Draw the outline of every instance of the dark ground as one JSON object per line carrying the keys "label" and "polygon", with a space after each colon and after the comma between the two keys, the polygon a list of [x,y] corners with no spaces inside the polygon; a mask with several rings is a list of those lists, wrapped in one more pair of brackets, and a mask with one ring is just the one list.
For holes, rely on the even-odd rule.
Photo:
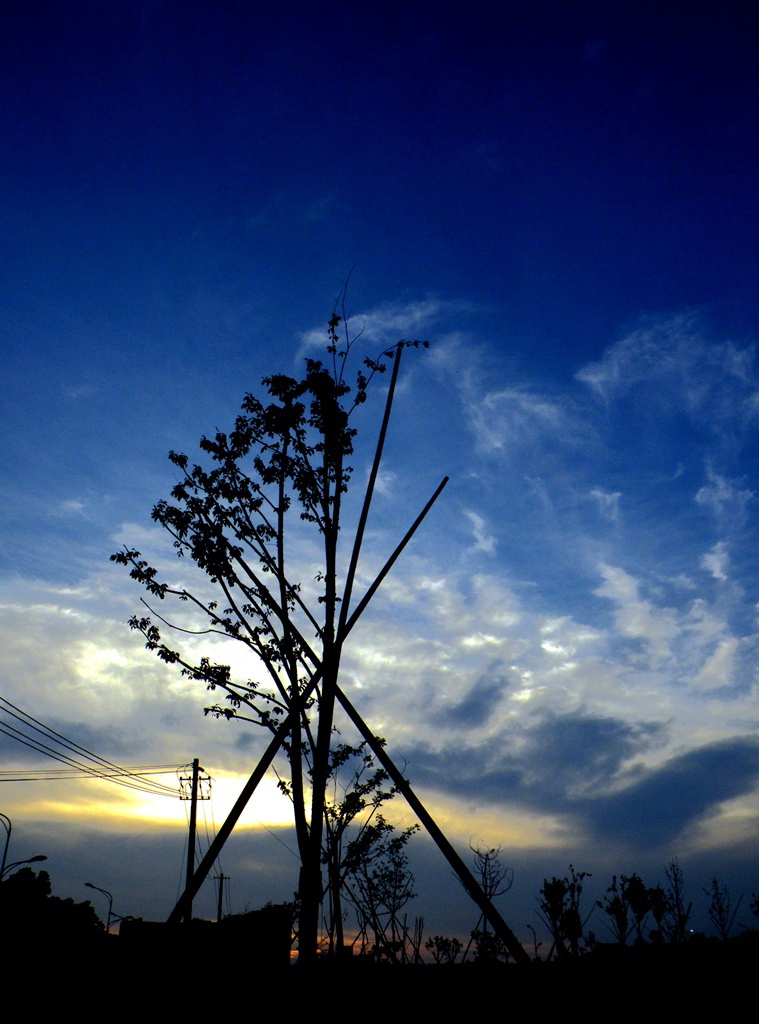
{"label": "dark ground", "polygon": [[41,940],[19,948],[7,943],[2,958],[6,1005],[12,1005],[14,995],[24,1008],[62,1012],[69,1010],[88,1020],[102,1009],[106,1017],[175,1016],[177,1012],[285,1019],[313,1013],[318,1024],[339,1015],[368,1021],[408,1012],[441,1015],[466,1012],[488,1017],[504,1013],[581,1015],[586,1018],[656,1019],[662,1013],[741,1013],[754,993],[759,933],[750,933],[729,942],[695,941],[679,947],[624,949],[608,946],[572,961],[533,964],[529,967],[461,965],[408,967],[357,963],[333,964],[325,962],[309,968],[265,966],[242,946],[222,954],[193,941],[185,942],[179,928],[176,940],[159,950],[128,946],[116,937],[77,950],[46,946]]}

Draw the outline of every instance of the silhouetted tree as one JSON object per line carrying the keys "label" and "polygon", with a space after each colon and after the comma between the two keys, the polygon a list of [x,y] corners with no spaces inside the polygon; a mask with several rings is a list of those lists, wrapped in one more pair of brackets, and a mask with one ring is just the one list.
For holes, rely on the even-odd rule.
{"label": "silhouetted tree", "polygon": [[[597,905],[603,909],[609,918],[608,926],[617,942],[624,945],[633,933],[637,943],[645,941],[644,932],[650,914],[656,925],[649,930],[648,937],[653,942],[683,943],[687,937],[687,924],[691,915],[692,903],[685,904],[683,873],[675,857],[664,869],[668,884],[666,889],[661,886],[646,887],[639,875],[613,877],[611,885],[603,902],[599,901]],[[731,926],[735,915],[729,916],[730,906],[729,893],[713,879],[711,890],[704,890],[712,899],[712,907],[722,925]]]}
{"label": "silhouetted tree", "polygon": [[14,944],[29,942],[36,944],[55,941],[69,946],[96,939],[104,936],[104,926],[89,901],[75,902],[70,898],[62,898],[52,895],[50,876],[45,870],[35,873],[30,867],[23,867],[0,883],[0,931],[13,938]]}
{"label": "silhouetted tree", "polygon": [[715,874],[710,881],[710,887],[702,890],[710,899],[708,911],[710,919],[715,927],[719,936],[723,940],[727,940],[743,897],[740,897],[733,908],[732,901],[728,888],[719,883]]}
{"label": "silhouetted tree", "polygon": [[[390,784],[386,770],[377,767],[365,742],[356,746],[342,743],[331,749],[327,797],[325,803],[325,825],[322,858],[327,870],[325,919],[329,953],[339,953],[344,946],[343,913],[343,891],[357,872],[366,870],[366,865],[382,856],[395,835],[395,830],[380,813],[380,808],[396,795],[397,789]],[[285,780],[280,780],[280,786],[288,795],[291,789]]]}
{"label": "silhouetted tree", "polygon": [[665,875],[668,881],[668,888],[666,894],[666,909],[662,918],[661,927],[664,935],[671,944],[683,943],[687,937],[687,924],[691,916],[692,903],[685,904],[684,885],[684,876],[676,857],[673,857],[665,869]]}
{"label": "silhouetted tree", "polygon": [[[501,846],[490,848],[480,842],[474,846],[470,841],[470,849],[473,854],[473,872],[483,891],[490,901],[506,893],[512,887],[514,878],[513,870],[502,864],[500,857]],[[504,943],[491,931],[486,917],[481,915],[464,953],[463,959],[465,959],[473,942],[475,949],[475,961],[481,963],[507,960],[509,955]]]}
{"label": "silhouetted tree", "polygon": [[635,873],[628,878],[623,876],[623,882],[625,886],[625,893],[632,916],[632,925],[636,938],[636,942],[644,942],[643,932],[652,906],[652,891],[646,887],[640,877]]}
{"label": "silhouetted tree", "polygon": [[652,905],[651,890],[647,889],[641,878],[635,873],[630,877],[622,875],[619,880],[614,876],[603,903],[599,901],[598,906],[605,910],[611,921],[610,928],[617,942],[622,945],[626,944],[628,937],[635,932],[637,942],[644,942],[643,930]]}
{"label": "silhouetted tree", "polygon": [[649,931],[649,937],[652,942],[657,943],[665,942],[665,925],[671,912],[671,902],[668,894],[661,885],[648,889],[651,913],[657,926]]}
{"label": "silhouetted tree", "polygon": [[[344,306],[328,322],[327,364],[308,358],[302,379],[277,374],[263,379],[264,399],[247,394],[232,431],[201,438],[200,449],[210,460],[210,468],[192,464],[186,455],[171,451],[169,458],[181,475],[168,500],[157,502],[151,516],[170,534],[178,557],[190,559],[205,575],[194,589],[161,579],[158,570],[129,546],[112,556],[158,602],[176,601],[188,612],[181,625],[154,611],[130,619],[130,626],[144,635],[146,646],[165,662],[179,667],[183,674],[225,694],[227,703],[206,710],[222,718],[241,718],[273,731],[289,713],[289,783],[301,863],[299,944],[303,957],[315,955],[322,888],[321,869],[323,831],[338,672],[350,592],[341,593],[338,583],[338,549],[344,496],[351,478],[355,411],[365,402],[371,379],[397,357],[400,347],[419,344],[402,342],[373,359],[365,359],[352,388],[345,377],[354,340],[348,333]],[[198,657],[165,642],[162,625],[187,633],[232,639],[245,647],[263,669],[264,678],[235,679],[228,664],[215,662],[209,654]],[[316,594],[293,576],[294,550],[304,530],[309,531],[319,553]]]}
{"label": "silhouetted tree", "polygon": [[359,922],[362,953],[371,955],[373,959],[396,963],[409,961],[409,947],[414,948],[414,943],[409,933],[405,916],[401,918],[401,910],[418,895],[414,892],[415,878],[409,866],[405,848],[412,835],[419,829],[415,824],[399,833],[378,814],[375,821],[369,828],[378,831],[378,841],[369,841],[367,850],[358,856],[356,866],[345,883],[346,897],[356,910]]}
{"label": "silhouetted tree", "polygon": [[458,938],[439,935],[435,935],[427,939],[425,943],[425,947],[430,953],[433,959],[436,964],[454,964],[458,956],[462,949],[462,943]]}
{"label": "silhouetted tree", "polygon": [[749,908],[754,916],[759,917],[759,895],[756,893],[752,893],[752,899],[749,903]]}
{"label": "silhouetted tree", "polygon": [[617,876],[613,876],[611,885],[607,890],[603,903],[599,901],[598,906],[603,908],[605,912],[611,920],[610,929],[616,940],[619,944],[624,945],[630,932],[628,912],[629,908],[624,890],[624,884],[617,885]]}
{"label": "silhouetted tree", "polygon": [[592,913],[593,907],[583,920],[581,913],[580,902],[584,879],[592,876],[587,872],[577,872],[570,863],[568,875],[560,879],[554,876],[551,880],[545,879],[538,898],[538,915],[547,927],[553,940],[548,959],[555,953],[558,958],[569,954],[577,956],[580,952],[584,928]]}

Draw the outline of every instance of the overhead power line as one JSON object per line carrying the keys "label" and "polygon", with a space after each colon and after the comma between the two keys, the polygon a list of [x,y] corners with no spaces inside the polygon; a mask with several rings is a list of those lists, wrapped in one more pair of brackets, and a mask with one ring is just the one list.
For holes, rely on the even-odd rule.
{"label": "overhead power line", "polygon": [[27,747],[66,766],[59,769],[22,769],[0,772],[0,781],[34,781],[42,779],[51,780],[63,778],[97,778],[154,795],[177,797],[176,788],[153,780],[147,776],[177,771],[180,765],[148,765],[132,767],[122,767],[94,753],[83,746],[69,739],[19,708],[7,699],[0,697],[0,732]]}
{"label": "overhead power line", "polygon": [[[133,766],[124,766],[120,772],[104,772],[93,773],[90,769],[85,772],[78,768],[47,769],[43,768],[16,769],[0,770],[0,782],[21,781],[51,781],[92,777],[108,780],[121,777],[129,778],[171,774],[176,771],[176,765],[166,765],[159,767]],[[172,794],[175,798],[177,794],[176,789],[171,789]]]}

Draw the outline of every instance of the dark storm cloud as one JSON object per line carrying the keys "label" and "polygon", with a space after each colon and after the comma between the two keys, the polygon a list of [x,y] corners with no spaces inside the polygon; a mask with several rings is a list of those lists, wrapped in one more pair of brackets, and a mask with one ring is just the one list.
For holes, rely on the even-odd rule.
{"label": "dark storm cloud", "polygon": [[626,764],[637,755],[666,739],[666,727],[659,723],[630,723],[611,717],[592,715],[580,709],[563,715],[540,713],[534,725],[526,727],[514,724],[506,734],[475,747],[447,748],[437,753],[424,748],[403,751],[414,781],[447,791],[496,802],[515,803],[550,812],[572,811],[578,798],[609,787]]}
{"label": "dark storm cloud", "polygon": [[249,732],[241,733],[234,738],[233,746],[236,751],[247,752],[255,745],[256,738],[253,733]]}
{"label": "dark storm cloud", "polygon": [[[474,748],[448,748],[436,753],[423,748],[405,752],[412,783],[472,799],[519,806],[534,811],[566,815],[591,836],[644,848],[663,849],[688,827],[702,819],[722,802],[750,793],[759,781],[759,740],[749,735],[709,744],[673,758],[652,771],[633,764],[636,756],[666,740],[666,727],[658,723],[632,723],[589,715],[580,711],[565,715],[547,715],[536,726]],[[620,781],[628,783],[620,791]]]}
{"label": "dark storm cloud", "polygon": [[100,757],[124,759],[126,757],[132,757],[145,749],[144,738],[133,733],[127,734],[117,728],[104,728],[91,726],[84,722],[73,722],[62,720],[52,720],[49,726],[72,744],[91,752]]}
{"label": "dark storm cloud", "polygon": [[122,730],[110,727],[103,728],[93,727],[83,722],[54,719],[44,722],[30,715],[6,699],[0,697],[0,763],[7,767],[32,765],[36,768],[56,769],[66,765],[92,766],[95,762],[112,759],[120,761],[131,759],[144,747],[144,739],[126,736]]}
{"label": "dark storm cloud", "polygon": [[508,684],[506,677],[498,673],[499,663],[494,663],[487,672],[482,674],[462,700],[453,705],[432,712],[431,720],[437,724],[452,727],[474,728],[484,725],[491,716]]}
{"label": "dark storm cloud", "polygon": [[616,838],[635,845],[663,846],[675,839],[686,827],[701,819],[722,802],[750,793],[759,781],[759,740],[752,736],[742,736],[707,745],[671,759],[661,767],[648,773],[622,792],[585,803],[582,813],[590,827],[600,836]]}
{"label": "dark storm cloud", "polygon": [[5,764],[32,763],[40,767],[55,767],[54,761],[58,758],[86,759],[86,754],[90,753],[101,759],[122,759],[136,755],[144,745],[134,738],[127,737],[116,729],[91,727],[85,723],[51,719],[48,723],[36,722],[22,715],[18,716],[5,709],[0,709],[0,756]]}
{"label": "dark storm cloud", "polygon": [[537,725],[526,731],[528,743],[523,757],[525,777],[530,789],[544,788],[567,794],[578,788],[586,792],[605,788],[617,775],[625,763],[642,752],[664,741],[667,729],[662,723],[648,722],[629,723],[621,719],[591,715],[581,709],[564,715],[543,712]]}
{"label": "dark storm cloud", "polygon": [[10,730],[7,733],[0,723],[0,762],[5,768],[14,764],[23,765],[36,764],[40,757],[38,753],[29,747],[22,744]]}

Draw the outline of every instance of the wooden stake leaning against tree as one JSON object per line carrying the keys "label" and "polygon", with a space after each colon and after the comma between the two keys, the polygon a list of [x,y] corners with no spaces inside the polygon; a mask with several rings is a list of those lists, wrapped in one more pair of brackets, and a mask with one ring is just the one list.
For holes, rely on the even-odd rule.
{"label": "wooden stake leaning against tree", "polygon": [[[244,718],[273,731],[290,711],[294,711],[286,745],[297,840],[302,866],[301,895],[305,916],[317,922],[321,891],[321,843],[340,650],[336,640],[340,606],[347,611],[358,555],[356,544],[345,595],[339,595],[336,572],[342,501],[353,471],[347,461],[353,453],[353,413],[365,402],[372,379],[392,362],[396,378],[402,348],[429,344],[403,341],[372,359],[365,359],[352,389],[345,379],[348,359],[355,340],[349,336],[343,306],[329,321],[327,353],[331,366],[308,358],[303,379],[276,374],[263,380],[268,401],[247,394],[233,431],[202,438],[200,448],[214,461],[211,469],[191,464],[186,455],[170,452],[170,461],[183,473],[169,500],[158,501],[151,516],[171,534],[178,556],[188,556],[223,596],[208,602],[201,587],[191,591],[159,581],[158,572],[134,549],[126,548],[112,556],[159,601],[175,598],[205,618],[205,628],[188,630],[150,609],[151,616],[135,616],[130,622],[162,660],[179,666],[183,674],[225,692],[227,704],[207,711],[226,718]],[[229,666],[203,658],[195,662],[164,641],[160,623],[185,632],[214,634],[239,641],[258,657],[269,682],[233,680]],[[293,514],[314,527],[321,541],[323,563],[317,578],[322,587],[315,606],[306,604],[301,585],[292,579],[288,545]],[[302,701],[303,690],[321,666],[321,694]],[[307,811],[306,777],[311,774],[311,802]],[[314,647],[303,638],[315,635]]]}
{"label": "wooden stake leaning against tree", "polygon": [[[326,785],[329,777],[335,701],[339,701],[397,787],[413,807],[457,871],[470,876],[464,885],[478,902],[483,894],[412,792],[404,778],[337,685],[342,645],[352,626],[444,486],[446,478],[353,613],[349,603],[365,526],[381,458],[402,351],[408,347],[427,347],[427,342],[400,342],[374,360],[365,358],[352,391],[345,379],[347,361],[356,339],[348,334],[343,297],[342,315],[335,311],[329,323],[327,351],[331,368],[309,358],[301,381],[281,374],[265,378],[266,402],[247,394],[233,432],[202,439],[199,446],[214,462],[211,470],[190,463],[187,456],[171,452],[170,459],[183,475],[170,494],[173,502],[159,501],[152,517],[168,531],[179,556],[188,556],[223,596],[221,611],[218,599],[159,581],[157,570],[130,547],[111,556],[157,600],[178,599],[204,620],[205,629],[181,627],[148,607],[150,616],[133,617],[129,625],[143,634],[147,647],[169,664],[178,664],[183,674],[225,693],[227,704],[205,709],[218,717],[243,719],[270,730],[275,736],[220,833],[221,844],[280,746],[287,752],[301,873],[300,886],[299,956],[305,963],[316,956],[320,907],[324,893],[321,874]],[[392,364],[393,370],[383,421],[343,590],[339,592],[337,574],[342,499],[351,478],[350,458],[356,433],[351,417],[366,398],[372,379]],[[269,680],[233,680],[229,666],[204,657],[195,662],[165,643],[155,619],[183,633],[218,635],[241,643],[257,656]],[[315,604],[308,605],[301,585],[289,576],[293,512],[317,532],[323,563],[315,579],[322,585]],[[518,958],[524,951],[485,897],[488,915]],[[208,856],[194,876],[193,887],[201,884]],[[179,914],[182,901],[193,897],[188,889],[169,920]],[[310,776],[310,808],[306,803]]]}

